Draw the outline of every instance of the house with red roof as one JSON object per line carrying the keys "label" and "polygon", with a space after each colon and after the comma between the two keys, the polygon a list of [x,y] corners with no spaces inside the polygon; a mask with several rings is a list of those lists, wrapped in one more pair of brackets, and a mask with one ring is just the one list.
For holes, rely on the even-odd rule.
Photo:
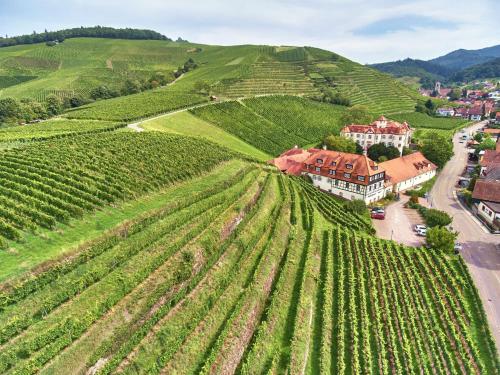
{"label": "house with red roof", "polygon": [[303,162],[310,157],[313,152],[319,151],[318,149],[314,149],[304,150],[297,146],[287,151],[283,152],[280,156],[267,162],[276,166],[282,173],[298,176],[301,174]]}
{"label": "house with red roof", "polygon": [[353,154],[326,150],[320,150],[310,155],[303,163],[301,173],[311,178],[313,184],[320,189],[349,200],[362,200],[367,203],[371,203],[379,200],[386,196],[387,190],[385,184],[385,171],[376,163],[364,155]]}
{"label": "house with red roof", "polygon": [[351,139],[362,146],[366,152],[372,145],[382,143],[388,146],[395,146],[402,155],[403,147],[409,147],[412,131],[408,123],[405,122],[401,123],[389,120],[383,116],[381,116],[375,121],[368,125],[354,124],[348,125],[341,129],[340,134],[343,136]]}
{"label": "house with red roof", "polygon": [[393,192],[397,193],[421,184],[433,178],[436,174],[437,166],[431,162],[420,152],[416,152],[397,158],[380,163],[379,166],[385,170],[386,176],[386,186],[392,186]]}

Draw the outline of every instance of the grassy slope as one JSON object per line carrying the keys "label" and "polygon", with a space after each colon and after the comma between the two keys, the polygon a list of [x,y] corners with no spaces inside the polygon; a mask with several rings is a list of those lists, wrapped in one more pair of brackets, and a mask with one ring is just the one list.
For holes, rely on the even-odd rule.
{"label": "grassy slope", "polygon": [[271,156],[252,146],[227,132],[224,131],[210,123],[199,118],[186,111],[156,119],[150,120],[143,123],[140,126],[148,130],[167,132],[190,136],[194,136],[204,138],[238,152],[263,161],[269,160]]}

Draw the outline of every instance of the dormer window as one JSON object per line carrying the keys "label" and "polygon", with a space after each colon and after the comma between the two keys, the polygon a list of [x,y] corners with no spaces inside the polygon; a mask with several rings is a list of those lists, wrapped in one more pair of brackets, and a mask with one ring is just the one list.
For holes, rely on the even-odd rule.
{"label": "dormer window", "polygon": [[331,164],[331,166],[336,166],[336,162],[334,161],[332,161]]}
{"label": "dormer window", "polygon": [[335,175],[336,171],[331,169],[329,171],[330,176],[331,175]]}
{"label": "dormer window", "polygon": [[351,174],[346,172],[345,174],[344,172],[344,177],[346,178],[350,178],[351,176]]}
{"label": "dormer window", "polygon": [[353,168],[352,164],[346,164],[346,169],[352,169]]}
{"label": "dormer window", "polygon": [[316,161],[318,164],[322,164],[323,163],[323,159],[318,158]]}
{"label": "dormer window", "polygon": [[320,167],[316,167],[315,171],[316,169],[316,172],[320,172]]}
{"label": "dormer window", "polygon": [[365,176],[359,176],[356,178],[360,181],[365,181]]}
{"label": "dormer window", "polygon": [[373,166],[374,171],[375,170],[378,170],[378,166]]}

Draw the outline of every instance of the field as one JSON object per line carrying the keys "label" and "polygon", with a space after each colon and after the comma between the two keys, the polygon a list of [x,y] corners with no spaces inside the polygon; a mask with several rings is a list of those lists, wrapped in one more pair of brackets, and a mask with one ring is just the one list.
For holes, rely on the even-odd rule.
{"label": "field", "polygon": [[300,98],[283,96],[270,96],[238,101],[226,102],[214,105],[196,108],[189,111],[194,115],[217,126],[259,149],[271,155],[278,155],[296,145],[303,146],[320,142],[325,135],[340,132],[340,117],[345,107],[323,104]]}
{"label": "field", "polygon": [[468,120],[451,118],[437,117],[432,117],[422,113],[416,112],[408,113],[391,115],[390,118],[401,122],[405,121],[409,123],[410,126],[414,128],[427,128],[441,130],[455,130],[460,129],[466,126],[469,122]]}
{"label": "field", "polygon": [[84,373],[91,368],[99,373],[285,373],[412,373],[496,373],[498,366],[478,295],[460,258],[443,256],[432,251],[408,248],[373,238],[369,224],[364,219],[345,215],[340,203],[310,188],[305,182],[272,173],[258,165],[234,161],[199,178],[194,186],[186,182],[170,191],[175,199],[133,218],[73,250],[69,255],[38,269],[28,277],[20,277],[3,284],[0,301],[0,372],[16,374],[40,373],[49,374]]}
{"label": "field", "polygon": [[0,129],[0,143],[5,142],[19,142],[38,141],[53,138],[61,138],[70,135],[96,133],[111,131],[118,129],[126,125],[122,123],[104,121],[78,120],[53,119],[44,122]]}
{"label": "field", "polygon": [[[0,190],[0,241],[5,247],[7,240],[20,241],[26,231],[33,231],[40,227],[45,228],[54,228],[58,222],[64,223],[75,217],[80,217],[86,212],[120,200],[129,199],[138,195],[178,181],[190,178],[208,170],[218,163],[233,157],[230,152],[215,145],[199,144],[196,139],[160,134],[150,134],[119,133],[80,136],[45,142],[29,147],[2,151],[0,161],[0,175],[2,179]],[[170,152],[183,160],[183,164],[177,163],[176,159],[170,157]]]}

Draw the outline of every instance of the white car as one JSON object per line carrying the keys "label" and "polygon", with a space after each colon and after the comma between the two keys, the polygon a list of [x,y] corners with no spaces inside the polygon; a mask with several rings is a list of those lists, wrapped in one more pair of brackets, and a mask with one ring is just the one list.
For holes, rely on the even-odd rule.
{"label": "white car", "polygon": [[461,252],[462,248],[462,244],[458,242],[456,243],[455,243],[454,247],[454,251],[456,254],[459,253],[460,250]]}
{"label": "white car", "polygon": [[415,224],[414,231],[417,232],[420,230],[425,230],[427,229],[425,225],[420,224],[417,224],[416,226]]}
{"label": "white car", "polygon": [[425,228],[417,230],[417,235],[424,237],[426,236],[427,229]]}

